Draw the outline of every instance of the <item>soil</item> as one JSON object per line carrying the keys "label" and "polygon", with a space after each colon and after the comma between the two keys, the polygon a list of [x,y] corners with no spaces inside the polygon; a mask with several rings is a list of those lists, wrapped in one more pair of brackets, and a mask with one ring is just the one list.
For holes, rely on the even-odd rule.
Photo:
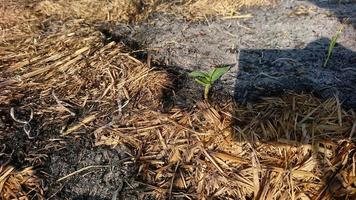
{"label": "soil", "polygon": [[[171,16],[161,15],[153,17],[148,24],[130,27],[119,24],[113,32],[113,37],[117,38],[130,45],[135,44],[142,44],[152,52],[157,61],[171,67],[176,68],[183,72],[187,72],[195,70],[208,70],[217,66],[231,66],[230,71],[222,79],[218,87],[236,98],[240,102],[252,102],[264,97],[282,94],[286,91],[303,92],[312,92],[323,99],[331,98],[337,95],[341,100],[346,108],[356,108],[356,96],[353,92],[356,86],[356,4],[352,3],[339,4],[322,1],[283,1],[273,7],[247,9],[242,11],[243,15],[252,13],[253,17],[244,19],[206,19],[200,22],[191,22]],[[333,51],[333,53],[325,68],[324,64],[331,39],[342,26],[348,17],[348,21]],[[184,87],[192,87],[188,84]]]}
{"label": "soil", "polygon": [[[253,17],[244,19],[216,19],[208,18],[204,21],[194,22],[162,14],[152,17],[148,23],[132,26],[118,24],[113,32],[107,33],[106,37],[112,37],[136,48],[145,47],[151,52],[155,61],[168,69],[174,69],[184,73],[195,70],[208,70],[215,66],[227,65],[232,68],[215,86],[214,91],[222,91],[226,95],[232,95],[240,102],[256,101],[262,97],[280,94],[290,90],[298,92],[313,92],[324,99],[338,95],[347,108],[356,108],[356,69],[356,3],[340,4],[317,1],[283,1],[272,7],[248,9],[243,10],[243,14],[251,13]],[[120,146],[114,149],[107,147],[94,147],[92,138],[54,138],[52,133],[43,133],[33,141],[27,140],[21,126],[5,119],[11,119],[6,112],[2,112],[0,122],[0,129],[12,134],[4,142],[9,153],[14,149],[12,161],[20,166],[30,163],[35,163],[41,177],[45,177],[46,195],[48,199],[90,199],[94,200],[119,199],[138,199],[140,194],[146,189],[139,183],[135,163],[127,159],[131,150],[125,146]],[[184,84],[179,92],[181,100],[177,103],[191,104],[190,100],[202,98],[201,88],[189,79],[182,79]],[[342,24],[342,18],[350,18],[326,67],[322,66],[326,57],[326,53],[330,40]],[[23,159],[23,150],[27,154],[40,155],[43,150],[52,152],[36,162]],[[57,180],[86,166],[95,166],[90,169],[59,182]],[[10,127],[7,131],[4,127]]]}
{"label": "soil", "polygon": [[[66,145],[66,150],[58,155],[53,155],[51,158],[51,163],[49,167],[52,173],[51,175],[55,177],[63,177],[86,166],[99,166],[85,172],[80,176],[76,176],[67,180],[69,181],[64,180],[64,186],[57,197],[63,199],[66,197],[70,196],[76,199],[110,199],[116,191],[119,197],[125,195],[126,200],[131,194],[121,194],[121,192],[124,186],[131,182],[130,177],[132,176],[131,172],[136,170],[132,162],[129,164],[123,162],[124,158],[129,158],[129,155],[123,152],[129,152],[128,148],[124,146],[118,147],[114,149],[106,148],[88,148],[88,145],[82,145],[87,147],[86,148],[76,145]],[[129,198],[133,200],[137,198]]]}

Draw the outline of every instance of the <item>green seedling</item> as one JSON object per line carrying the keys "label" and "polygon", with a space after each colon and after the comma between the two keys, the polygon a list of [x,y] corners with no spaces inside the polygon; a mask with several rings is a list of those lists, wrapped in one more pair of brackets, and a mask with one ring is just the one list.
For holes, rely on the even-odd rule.
{"label": "green seedling", "polygon": [[334,48],[336,44],[337,40],[342,32],[344,28],[345,27],[341,26],[334,36],[332,38],[328,47],[328,50],[326,59],[323,66],[326,67],[327,64],[332,54]]}
{"label": "green seedling", "polygon": [[216,80],[217,80],[225,74],[229,69],[229,67],[218,67],[220,68],[215,68],[211,71],[207,73],[208,72],[194,71],[192,72],[188,75],[194,78],[196,82],[204,86],[204,98],[206,99],[208,98],[208,94],[210,89]]}

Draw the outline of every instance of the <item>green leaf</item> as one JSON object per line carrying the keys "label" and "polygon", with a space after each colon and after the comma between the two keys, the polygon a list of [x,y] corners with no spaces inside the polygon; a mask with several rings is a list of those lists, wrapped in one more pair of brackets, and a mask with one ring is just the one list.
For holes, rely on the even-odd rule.
{"label": "green leaf", "polygon": [[206,78],[210,76],[206,73],[198,71],[194,71],[190,73],[189,72],[189,76],[197,78],[195,77],[206,77]]}
{"label": "green leaf", "polygon": [[342,25],[337,32],[332,38],[328,48],[327,58],[326,59],[323,66],[326,67],[327,64],[332,54],[334,48],[336,44],[337,40],[342,32],[344,28]]}
{"label": "green leaf", "polygon": [[195,81],[202,85],[207,86],[205,85],[209,85],[212,83],[205,77],[197,77],[199,78],[195,78]]}
{"label": "green leaf", "polygon": [[210,74],[210,78],[211,82],[215,82],[217,80],[226,73],[229,69],[229,67],[222,67],[218,68],[215,68]]}

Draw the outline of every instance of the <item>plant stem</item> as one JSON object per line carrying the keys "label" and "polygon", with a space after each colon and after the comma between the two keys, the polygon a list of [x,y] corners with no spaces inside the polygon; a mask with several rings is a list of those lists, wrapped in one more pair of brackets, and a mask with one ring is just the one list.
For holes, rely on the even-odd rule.
{"label": "plant stem", "polygon": [[208,99],[208,94],[211,86],[212,85],[209,84],[205,85],[204,94],[204,99]]}

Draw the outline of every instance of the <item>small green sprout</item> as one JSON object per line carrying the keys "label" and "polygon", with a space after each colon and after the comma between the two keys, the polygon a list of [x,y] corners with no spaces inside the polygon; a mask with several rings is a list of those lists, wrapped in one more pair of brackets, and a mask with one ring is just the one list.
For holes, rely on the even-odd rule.
{"label": "small green sprout", "polygon": [[327,67],[326,66],[332,54],[334,48],[336,44],[337,40],[342,32],[344,28],[344,26],[341,26],[334,36],[332,38],[329,45],[326,59],[324,63],[323,67]]}
{"label": "small green sprout", "polygon": [[210,89],[216,80],[217,80],[226,73],[229,69],[229,67],[218,67],[220,68],[215,68],[208,73],[199,71],[194,71],[189,74],[189,76],[193,77],[197,83],[198,83],[204,86],[204,98],[207,99],[208,99],[208,94]]}

